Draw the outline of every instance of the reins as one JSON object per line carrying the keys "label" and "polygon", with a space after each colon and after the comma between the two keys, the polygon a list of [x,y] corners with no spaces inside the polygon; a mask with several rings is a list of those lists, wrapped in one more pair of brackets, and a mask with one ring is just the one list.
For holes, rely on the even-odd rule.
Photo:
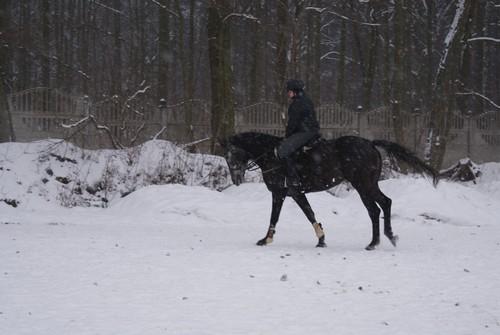
{"label": "reins", "polygon": [[[273,149],[265,152],[256,158],[251,160],[247,165],[246,170],[249,171],[255,171],[259,169],[261,169],[260,168],[257,163],[259,160],[269,153],[275,150]],[[270,169],[262,171],[262,175],[263,174],[279,169],[281,166],[278,165]]]}

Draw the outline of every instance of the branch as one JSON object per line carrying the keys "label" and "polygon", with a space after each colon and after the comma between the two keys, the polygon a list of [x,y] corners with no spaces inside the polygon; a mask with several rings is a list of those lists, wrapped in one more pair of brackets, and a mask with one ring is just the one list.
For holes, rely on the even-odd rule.
{"label": "branch", "polygon": [[145,127],[145,122],[143,122],[136,131],[133,138],[130,140],[129,145],[134,145],[134,144],[138,138],[140,133]]}
{"label": "branch", "polygon": [[339,17],[342,19],[356,23],[361,24],[359,25],[376,26],[381,26],[381,24],[377,23],[371,23],[363,22],[352,19],[348,17],[332,11],[328,11],[328,13]]}
{"label": "branch", "polygon": [[242,17],[246,19],[253,20],[260,24],[260,20],[254,16],[249,14],[237,13],[232,13],[228,15],[221,21],[224,22],[230,18],[235,16],[240,17]]}
{"label": "branch", "polygon": [[[326,58],[330,59],[332,58],[328,58],[329,56],[333,54],[337,55],[341,54],[337,51],[329,51],[320,57],[320,60],[322,60]],[[353,59],[349,57],[345,57],[345,58],[348,62],[355,63],[357,62]]]}
{"label": "branch", "polygon": [[315,11],[321,14],[328,8],[311,7],[306,7],[305,10],[310,10]]}
{"label": "branch", "polygon": [[175,12],[171,10],[166,6],[162,5],[162,4],[155,0],[150,0],[150,1],[158,6],[163,9],[167,11],[173,15],[177,17],[179,17],[179,15]]}
{"label": "branch", "polygon": [[123,15],[124,14],[120,11],[116,9],[103,4],[97,1],[92,2],[95,3],[95,4],[111,11],[117,14]]}
{"label": "branch", "polygon": [[460,95],[472,95],[477,96],[485,100],[493,106],[498,109],[500,109],[500,105],[497,104],[487,97],[479,93],[471,91],[472,92],[460,92],[455,94]]}
{"label": "branch", "polygon": [[126,100],[126,103],[136,98],[139,94],[143,94],[147,92],[147,90],[151,88],[151,86],[146,86],[145,88],[141,90],[141,89],[137,91],[131,96]]}
{"label": "branch", "polygon": [[197,140],[196,141],[181,145],[181,148],[185,148],[190,146],[197,145],[197,144],[205,142],[211,139],[211,137],[208,137],[203,139]]}
{"label": "branch", "polygon": [[474,38],[468,39],[468,42],[475,41],[490,41],[498,43],[500,43],[500,39],[498,39],[490,37],[478,37]]}
{"label": "branch", "polygon": [[63,123],[62,122],[61,127],[68,129],[73,128],[75,128],[89,121],[90,116],[88,116],[72,124],[65,124]]}
{"label": "branch", "polygon": [[79,128],[75,132],[66,138],[64,140],[69,140],[85,128],[80,126],[90,123],[94,124],[97,130],[104,130],[108,135],[111,141],[114,148],[117,149],[122,149],[125,147],[115,139],[109,127],[98,124],[94,116],[90,115],[72,124],[61,124],[62,127],[68,129],[75,128]]}
{"label": "branch", "polygon": [[152,137],[152,140],[157,140],[158,138],[167,128],[166,126],[163,126],[161,130]]}

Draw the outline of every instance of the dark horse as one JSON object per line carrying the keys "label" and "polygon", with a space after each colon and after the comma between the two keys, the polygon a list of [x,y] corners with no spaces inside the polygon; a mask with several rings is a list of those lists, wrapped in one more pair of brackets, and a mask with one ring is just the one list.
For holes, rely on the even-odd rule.
{"label": "dark horse", "polygon": [[395,247],[398,239],[392,232],[391,221],[391,199],[381,192],[378,183],[381,174],[382,162],[381,154],[376,147],[384,149],[389,156],[406,163],[418,171],[432,176],[435,185],[437,181],[437,173],[409,150],[393,142],[382,140],[371,141],[360,137],[352,136],[345,136],[330,140],[319,140],[297,153],[298,172],[301,180],[301,189],[289,193],[285,181],[286,169],[282,163],[275,155],[274,150],[281,142],[283,138],[260,133],[248,132],[234,135],[221,142],[230,171],[232,180],[235,185],[241,184],[246,170],[256,165],[261,169],[264,181],[268,189],[272,194],[272,210],[269,227],[265,237],[257,242],[258,245],[265,245],[272,242],[282,206],[286,196],[291,196],[299,206],[313,226],[318,238],[317,247],[325,247],[325,236],[321,224],[316,221],[315,215],[308,202],[305,193],[311,192],[324,191],[345,181],[349,181],[359,194],[372,222],[372,239],[366,249],[371,251],[380,243],[379,220],[380,212],[379,205],[384,215],[384,233]]}

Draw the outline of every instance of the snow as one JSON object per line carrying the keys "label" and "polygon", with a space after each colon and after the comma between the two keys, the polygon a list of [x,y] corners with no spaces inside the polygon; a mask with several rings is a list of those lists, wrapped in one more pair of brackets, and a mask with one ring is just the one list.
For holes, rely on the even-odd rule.
{"label": "snow", "polygon": [[[0,144],[0,199],[18,199],[17,209],[0,200],[0,334],[357,334],[500,334],[500,221],[500,163],[480,164],[482,173],[476,184],[441,182],[435,189],[429,180],[411,175],[380,181],[381,188],[393,201],[393,230],[401,238],[396,249],[385,238],[376,251],[364,251],[371,237],[371,224],[357,193],[344,188],[334,196],[326,192],[307,195],[325,230],[328,249],[317,249],[314,231],[298,207],[289,198],[285,202],[273,244],[263,247],[254,245],[267,231],[272,197],[262,182],[227,187],[222,181],[203,184],[206,176],[222,162],[215,156],[188,154],[169,142],[154,141],[127,151],[84,151],[66,144],[47,150],[54,141]],[[69,196],[68,188],[78,182],[87,185],[98,183],[108,165],[113,165],[114,188],[109,187],[107,208],[91,206],[99,195],[82,194],[72,202],[73,208],[62,206],[61,195]],[[165,174],[177,166],[193,172],[184,174],[183,184],[154,185],[148,182],[161,165]],[[56,175],[68,177],[72,182],[63,185],[55,180]],[[47,152],[75,160],[77,164],[58,160]],[[122,198],[122,192],[135,191]],[[129,181],[139,171],[141,176]],[[45,172],[50,166],[53,176]]]}

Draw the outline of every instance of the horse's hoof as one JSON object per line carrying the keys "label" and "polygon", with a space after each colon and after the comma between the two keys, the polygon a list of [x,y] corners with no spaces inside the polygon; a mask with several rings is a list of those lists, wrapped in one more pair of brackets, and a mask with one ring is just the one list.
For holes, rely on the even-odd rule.
{"label": "horse's hoof", "polygon": [[397,246],[397,241],[398,243],[399,239],[398,235],[394,235],[393,237],[389,239],[392,245],[395,247]]}
{"label": "horse's hoof", "polygon": [[370,251],[376,249],[376,246],[378,245],[374,244],[373,245],[371,244],[370,244],[364,249]]}
{"label": "horse's hoof", "polygon": [[257,242],[257,245],[262,246],[267,245],[273,242],[273,239],[270,237],[266,237],[262,239]]}
{"label": "horse's hoof", "polygon": [[320,247],[323,248],[327,247],[326,243],[325,242],[325,236],[323,233],[323,236],[319,238],[318,242],[316,246],[316,247]]}

